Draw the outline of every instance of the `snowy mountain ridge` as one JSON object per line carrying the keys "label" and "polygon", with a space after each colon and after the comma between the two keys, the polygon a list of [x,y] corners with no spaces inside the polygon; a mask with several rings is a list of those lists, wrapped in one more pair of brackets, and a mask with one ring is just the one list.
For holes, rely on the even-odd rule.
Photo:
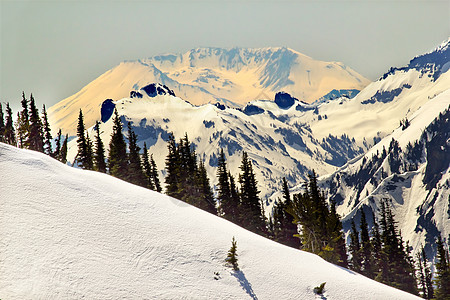
{"label": "snowy mountain ridge", "polygon": [[325,95],[334,89],[353,89],[360,90],[370,83],[367,79],[341,63],[318,61],[291,49],[283,47],[273,48],[234,48],[230,49],[214,48],[197,48],[182,54],[167,54],[144,59],[123,62],[103,74],[73,95],[52,106],[49,110],[49,118],[56,128],[61,128],[70,134],[75,134],[76,120],[72,113],[82,108],[85,113],[87,127],[94,125],[101,103],[106,99],[118,100],[128,96],[131,90],[137,90],[152,83],[161,83],[171,88],[179,97],[196,105],[219,102],[232,107],[240,107],[253,100],[272,100],[276,92],[285,91],[304,101],[311,102]]}
{"label": "snowy mountain ridge", "polygon": [[[317,299],[322,296],[331,299],[362,299],[370,295],[371,299],[420,299],[412,295],[374,281],[356,273],[329,263],[315,255],[281,245],[243,229],[225,220],[170,197],[133,185],[104,174],[68,167],[41,153],[17,148],[0,143],[0,167],[3,175],[0,187],[0,225],[2,229],[0,273],[0,295],[5,299],[50,298],[79,299],[141,298],[154,299]],[[235,272],[225,265],[225,258],[233,236],[237,239],[238,260],[240,271]],[[314,287],[326,282],[324,295],[320,296],[313,292]],[[19,181],[22,188],[16,188]]]}

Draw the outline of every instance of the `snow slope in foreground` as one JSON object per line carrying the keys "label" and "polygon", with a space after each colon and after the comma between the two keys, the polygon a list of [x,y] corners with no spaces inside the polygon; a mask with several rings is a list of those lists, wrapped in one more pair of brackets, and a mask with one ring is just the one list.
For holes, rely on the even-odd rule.
{"label": "snow slope in foreground", "polygon": [[[83,298],[94,299],[117,298],[140,299],[310,299],[321,298],[313,293],[313,288],[326,281],[325,299],[410,299],[414,296],[376,282],[350,271],[328,263],[317,256],[281,245],[249,232],[227,221],[166,196],[124,182],[107,175],[68,167],[40,153],[15,148],[0,143],[0,298],[5,299],[78,299]],[[241,272],[235,273],[223,265],[232,236],[236,236]]]}

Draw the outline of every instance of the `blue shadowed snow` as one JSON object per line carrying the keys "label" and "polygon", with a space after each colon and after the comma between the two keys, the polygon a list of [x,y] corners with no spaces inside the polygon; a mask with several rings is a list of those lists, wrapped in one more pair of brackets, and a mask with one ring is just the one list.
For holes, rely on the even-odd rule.
{"label": "blue shadowed snow", "polygon": [[293,97],[289,94],[285,92],[277,92],[275,96],[275,102],[280,108],[285,109],[289,108],[294,104],[297,99]]}
{"label": "blue shadowed snow", "polygon": [[113,113],[115,108],[115,104],[114,104],[112,99],[107,99],[102,103],[101,110],[101,121],[104,123],[109,120]]}
{"label": "blue shadowed snow", "polygon": [[404,88],[410,89],[412,85],[406,84],[405,83],[402,87],[394,89],[390,91],[377,91],[376,94],[369,99],[361,102],[361,104],[373,104],[377,102],[387,103],[390,102],[402,92]]}

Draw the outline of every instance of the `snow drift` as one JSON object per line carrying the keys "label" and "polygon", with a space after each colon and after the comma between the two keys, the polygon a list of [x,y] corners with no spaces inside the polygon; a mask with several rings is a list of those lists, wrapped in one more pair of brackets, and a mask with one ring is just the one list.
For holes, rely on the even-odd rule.
{"label": "snow drift", "polygon": [[[0,143],[0,171],[2,175],[0,190],[0,297],[6,299],[48,298],[71,299],[141,298],[168,299],[319,299],[313,292],[314,287],[326,281],[324,299],[411,299],[416,297],[368,279],[353,272],[328,263],[317,256],[281,245],[249,232],[227,221],[164,195],[129,184],[107,175],[68,167],[40,153],[19,149]],[[237,239],[240,270],[237,274],[223,264],[233,236]]]}

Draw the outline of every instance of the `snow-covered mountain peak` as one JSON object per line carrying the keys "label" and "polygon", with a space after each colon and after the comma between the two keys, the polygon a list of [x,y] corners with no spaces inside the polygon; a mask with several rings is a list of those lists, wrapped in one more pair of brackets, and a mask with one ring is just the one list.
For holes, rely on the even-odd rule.
{"label": "snow-covered mountain peak", "polygon": [[125,61],[96,79],[74,95],[63,100],[49,109],[49,118],[56,128],[61,128],[70,134],[75,134],[77,116],[73,112],[83,109],[87,126],[92,126],[98,117],[99,108],[105,99],[118,100],[129,96],[130,90],[136,90],[155,82],[167,86],[179,97],[196,105],[218,102],[233,107],[242,107],[247,103],[254,100],[272,100],[277,92],[283,91],[301,100],[309,103],[327,94],[333,90],[360,90],[370,83],[367,79],[341,63],[318,61],[289,48],[283,47],[269,47],[265,48],[198,48],[179,54],[164,54],[133,61]]}

